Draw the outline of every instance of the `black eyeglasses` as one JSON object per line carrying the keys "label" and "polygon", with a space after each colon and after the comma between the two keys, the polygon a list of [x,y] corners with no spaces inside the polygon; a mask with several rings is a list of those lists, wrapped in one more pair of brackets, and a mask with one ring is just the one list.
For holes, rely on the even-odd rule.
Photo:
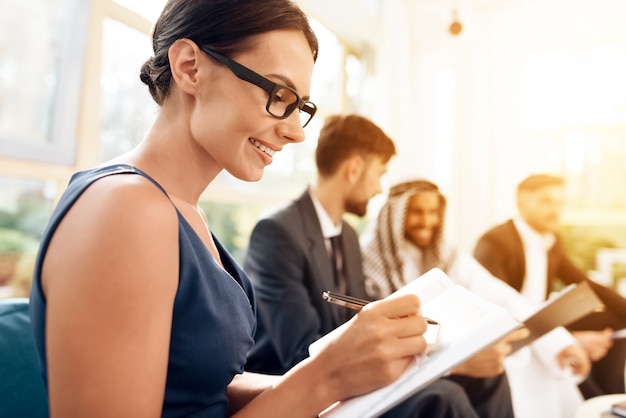
{"label": "black eyeglasses", "polygon": [[202,51],[214,58],[224,65],[236,76],[240,79],[260,87],[268,93],[268,99],[266,107],[267,112],[272,116],[278,119],[284,119],[288,117],[298,108],[302,127],[306,127],[316,112],[317,108],[315,104],[309,101],[302,100],[296,91],[289,87],[275,83],[268,79],[233,60],[221,54],[207,48],[201,47]]}

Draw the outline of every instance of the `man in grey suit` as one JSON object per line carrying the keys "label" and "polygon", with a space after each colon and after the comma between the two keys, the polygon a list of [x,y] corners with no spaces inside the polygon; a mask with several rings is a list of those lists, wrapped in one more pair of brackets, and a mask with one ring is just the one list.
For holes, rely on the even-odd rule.
{"label": "man in grey suit", "polygon": [[[265,373],[281,374],[308,356],[308,348],[311,343],[348,320],[356,312],[327,302],[322,297],[322,292],[330,290],[367,300],[360,248],[356,232],[342,217],[347,213],[364,216],[370,199],[382,191],[380,179],[387,169],[388,162],[395,153],[395,145],[379,127],[365,118],[355,115],[328,117],[321,131],[316,152],[317,178],[298,199],[259,221],[253,230],[244,263],[244,269],[254,285],[257,297],[257,327],[255,345],[249,353],[246,370]],[[505,375],[499,375],[488,381],[468,378],[460,383],[452,379],[439,379],[415,395],[389,411],[383,416],[396,418],[513,417],[508,382]],[[489,412],[474,409],[473,402],[488,405]],[[334,263],[333,242],[337,243],[338,263]]]}

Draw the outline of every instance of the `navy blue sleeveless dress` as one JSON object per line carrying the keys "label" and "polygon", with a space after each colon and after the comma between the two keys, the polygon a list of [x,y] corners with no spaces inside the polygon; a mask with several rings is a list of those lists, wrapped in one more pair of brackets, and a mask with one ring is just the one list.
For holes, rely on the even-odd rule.
{"label": "navy blue sleeveless dress", "polygon": [[[179,284],[173,307],[173,317],[163,412],[163,417],[227,417],[226,387],[235,375],[242,372],[248,350],[252,347],[256,324],[255,319],[256,305],[252,287],[245,274],[219,242],[215,240],[223,264],[228,273],[220,268],[195,232],[177,210],[179,221],[179,237],[180,261]],[[44,379],[47,384],[47,368],[45,339],[46,317],[46,301],[41,289],[41,266],[51,239],[58,225],[80,195],[95,181],[105,176],[130,173],[144,176],[165,192],[151,177],[130,165],[120,164],[75,173],[54,211],[43,235],[35,269],[31,297],[31,317],[36,346]]]}

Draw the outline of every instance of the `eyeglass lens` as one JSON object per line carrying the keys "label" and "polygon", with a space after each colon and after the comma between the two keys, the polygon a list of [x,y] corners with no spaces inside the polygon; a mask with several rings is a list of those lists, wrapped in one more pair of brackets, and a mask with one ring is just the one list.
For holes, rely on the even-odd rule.
{"label": "eyeglass lens", "polygon": [[[276,86],[275,90],[273,91],[269,101],[267,109],[269,113],[278,118],[284,118],[291,114],[296,108],[300,99],[296,93],[290,89],[280,86]],[[313,115],[305,111],[298,111],[302,126],[306,126],[312,117]]]}
{"label": "eyeglass lens", "polygon": [[298,99],[295,93],[288,89],[277,86],[277,87],[273,92],[270,102],[268,105],[268,111],[273,115],[277,117],[283,117],[288,114],[292,112],[294,107],[297,105]]}

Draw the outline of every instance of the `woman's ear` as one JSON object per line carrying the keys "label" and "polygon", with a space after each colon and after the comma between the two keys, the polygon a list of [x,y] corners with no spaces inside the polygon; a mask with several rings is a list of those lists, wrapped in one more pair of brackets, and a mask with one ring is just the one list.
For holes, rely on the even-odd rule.
{"label": "woman's ear", "polygon": [[195,95],[198,88],[199,56],[202,52],[194,42],[188,39],[184,38],[178,40],[173,43],[168,52],[168,56],[173,80],[181,90],[191,95]]}

